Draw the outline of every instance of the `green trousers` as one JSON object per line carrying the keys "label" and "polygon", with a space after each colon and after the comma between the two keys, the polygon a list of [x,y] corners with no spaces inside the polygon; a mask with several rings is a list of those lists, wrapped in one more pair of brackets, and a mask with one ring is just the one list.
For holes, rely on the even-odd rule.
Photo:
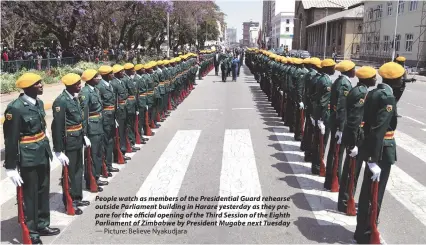
{"label": "green trousers", "polygon": [[[68,181],[70,189],[69,190],[70,195],[73,201],[76,200],[82,200],[83,196],[82,183],[84,170],[83,169],[83,157],[82,153],[83,149],[78,149],[80,150],[70,151],[66,151],[65,154],[68,158],[69,159],[68,172]],[[66,205],[66,200],[65,195],[62,196],[64,196],[63,200],[65,205]],[[64,184],[62,184],[62,187],[64,187]]]}
{"label": "green trousers", "polygon": [[50,226],[50,206],[49,202],[50,184],[50,162],[47,154],[39,160],[38,158],[39,165],[32,167],[24,167],[19,170],[24,184],[22,185],[23,189],[24,212],[26,219],[26,223],[32,238],[38,238],[39,234],[37,230]]}
{"label": "green trousers", "polygon": [[103,150],[106,164],[107,168],[112,168],[113,155],[113,151],[115,143],[114,141],[115,133],[115,121],[114,124],[104,124],[103,129],[104,127],[103,142]]}
{"label": "green trousers", "polygon": [[[88,137],[91,143],[91,147],[92,169],[92,173],[96,180],[98,180],[101,174],[103,157],[103,153],[102,149],[103,145],[103,138],[104,138],[103,134],[95,135],[90,135],[90,133]],[[87,166],[85,169],[85,174],[86,186],[89,186],[89,178],[87,170]]]}
{"label": "green trousers", "polygon": [[136,114],[133,114],[127,113],[126,126],[127,124],[127,134],[129,138],[131,145],[135,145],[136,142],[135,137],[135,124]]}

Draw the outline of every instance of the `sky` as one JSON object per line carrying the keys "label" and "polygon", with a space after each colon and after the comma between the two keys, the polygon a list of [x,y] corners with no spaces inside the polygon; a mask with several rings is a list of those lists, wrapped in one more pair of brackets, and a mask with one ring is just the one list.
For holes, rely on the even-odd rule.
{"label": "sky", "polygon": [[237,43],[242,37],[243,33],[242,29],[243,29],[242,23],[248,21],[252,20],[253,22],[257,22],[261,23],[262,15],[262,8],[263,10],[262,0],[215,0],[216,4],[220,7],[221,11],[225,13],[225,21],[227,24],[227,28],[237,28]]}

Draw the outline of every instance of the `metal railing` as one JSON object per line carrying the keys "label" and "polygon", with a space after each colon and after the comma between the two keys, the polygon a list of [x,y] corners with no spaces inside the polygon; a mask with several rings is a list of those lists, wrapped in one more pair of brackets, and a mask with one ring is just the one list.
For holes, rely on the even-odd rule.
{"label": "metal railing", "polygon": [[68,65],[73,65],[75,64],[80,60],[75,57],[66,57],[68,58],[57,59],[59,58],[40,59],[20,60],[6,61],[1,61],[1,71],[4,73],[14,73],[19,71],[24,68],[27,70],[35,69],[36,70],[48,70],[53,67],[58,67]]}

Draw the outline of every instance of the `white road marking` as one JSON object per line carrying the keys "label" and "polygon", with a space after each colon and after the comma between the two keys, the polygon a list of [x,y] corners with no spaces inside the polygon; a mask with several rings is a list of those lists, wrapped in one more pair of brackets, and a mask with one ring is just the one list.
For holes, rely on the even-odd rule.
{"label": "white road marking", "polygon": [[[220,197],[227,197],[231,196],[235,197],[239,196],[252,197],[258,197],[262,198],[261,186],[258,173],[249,129],[237,129],[235,130],[226,130],[224,139],[222,165],[220,181]],[[220,214],[226,212],[234,214],[238,214],[239,213],[248,215],[256,213],[265,213],[265,210],[261,209],[253,210],[254,209],[246,210],[237,209],[229,210],[219,210],[218,208],[217,213]],[[243,204],[248,205],[260,205],[260,207],[264,204],[263,200],[250,202],[238,200],[239,201],[219,201],[218,205],[239,205]],[[227,222],[240,220],[250,222],[256,222],[264,220],[256,217],[252,218],[234,219],[230,218],[218,217],[218,222],[223,221]]]}
{"label": "white road marking", "polygon": [[401,118],[406,118],[420,124],[424,126],[426,126],[426,124],[420,121],[415,119],[408,116],[404,116]]}
{"label": "white road marking", "polygon": [[410,105],[418,108],[423,109],[423,107],[421,106],[417,106],[419,105],[414,104],[404,101],[404,103],[406,103]]}
{"label": "white road marking", "polygon": [[188,109],[188,111],[216,111],[220,109],[211,109],[205,108],[207,109]]}
{"label": "white road marking", "polygon": [[[288,129],[284,128],[274,128],[274,132],[278,140],[279,140],[282,151],[280,152],[285,154],[291,168],[299,184],[300,188],[303,192],[307,201],[308,202],[319,225],[335,225],[352,226],[356,225],[356,217],[347,216],[344,214],[336,211],[337,207],[334,203],[337,203],[338,195],[325,190],[323,187],[324,177],[311,175],[311,163],[304,162],[303,159],[304,153],[300,151],[295,151],[290,149],[289,145],[294,146],[294,143],[289,144],[283,140],[284,136],[292,135],[294,134],[288,132]],[[297,142],[299,146],[301,142]]]}
{"label": "white road marking", "polygon": [[256,108],[232,108],[232,110],[253,110]]}
{"label": "white road marking", "polygon": [[[199,130],[179,130],[172,139],[136,194],[137,197],[141,198],[142,197],[151,198],[177,197],[183,180],[199,138],[201,131]],[[159,214],[163,215],[170,214],[174,209],[160,209],[159,206],[173,205],[176,201],[134,201],[129,205],[157,205],[156,209],[128,209],[126,212],[134,215],[140,212],[151,213],[155,213],[157,214],[155,218],[149,218],[146,220],[155,221],[166,221],[169,219],[167,218],[162,219],[158,217]],[[136,221],[141,218],[121,218],[120,221],[125,222],[132,221]]]}
{"label": "white road marking", "polygon": [[400,131],[396,131],[395,133],[396,143],[397,145],[416,157],[420,159],[422,162],[426,163],[426,153],[425,148],[426,150],[426,144],[423,143]]}
{"label": "white road marking", "polygon": [[426,131],[426,127],[425,129],[421,129],[424,131]]}

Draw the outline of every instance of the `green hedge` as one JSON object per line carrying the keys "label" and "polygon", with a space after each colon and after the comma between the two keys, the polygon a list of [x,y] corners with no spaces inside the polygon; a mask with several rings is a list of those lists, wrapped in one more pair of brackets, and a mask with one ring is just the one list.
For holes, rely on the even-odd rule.
{"label": "green hedge", "polygon": [[[32,72],[38,74],[42,77],[44,83],[49,84],[58,83],[61,77],[68,73],[75,73],[81,75],[84,70],[89,69],[95,69],[97,70],[100,66],[106,64],[101,62],[97,64],[90,62],[80,62],[73,66],[66,65],[59,67],[54,67],[47,71],[29,70],[23,69],[18,72],[14,73],[1,73],[0,78],[1,94],[14,92],[15,91],[19,91],[19,89],[15,87],[16,80],[23,74],[26,72]],[[146,56],[141,58],[141,64],[146,63],[152,60],[159,60],[161,57],[150,57]],[[123,65],[126,61],[118,62]],[[113,65],[113,63],[107,63],[107,65]],[[136,58],[133,63],[136,64]]]}

